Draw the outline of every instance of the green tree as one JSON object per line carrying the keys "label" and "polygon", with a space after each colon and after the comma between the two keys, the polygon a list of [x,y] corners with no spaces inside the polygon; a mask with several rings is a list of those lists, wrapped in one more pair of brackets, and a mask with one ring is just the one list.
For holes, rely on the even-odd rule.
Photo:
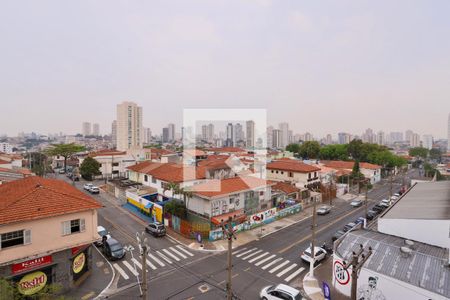
{"label": "green tree", "polygon": [[47,156],[45,154],[38,152],[30,152],[25,156],[29,161],[29,165],[31,165],[31,171],[37,175],[40,176],[44,176],[46,172],[51,172],[51,169],[47,159]]}
{"label": "green tree", "polygon": [[348,160],[347,144],[337,144],[335,145],[329,145],[323,146],[320,150],[319,155],[320,159],[327,160]]}
{"label": "green tree", "polygon": [[295,143],[293,143],[286,146],[286,151],[293,152],[294,154],[298,154],[300,150],[300,145]]}
{"label": "green tree", "polygon": [[358,184],[358,193],[361,193],[361,187],[364,179],[364,175],[361,173],[360,169],[360,165],[358,160],[356,160],[353,166],[352,172],[351,175],[352,180]]}
{"label": "green tree", "polygon": [[363,142],[359,139],[353,139],[348,145],[348,149],[347,147],[348,153],[348,155],[352,157],[352,159],[359,160],[361,159],[361,153]]}
{"label": "green tree", "polygon": [[52,147],[46,150],[46,154],[50,156],[59,156],[57,155],[64,157],[64,168],[66,171],[67,165],[67,159],[76,153],[84,150],[85,149],[83,146],[75,144],[76,143],[72,143],[68,144],[54,144],[50,146]]}
{"label": "green tree", "polygon": [[87,157],[82,163],[80,166],[80,173],[83,178],[87,180],[92,180],[93,176],[95,175],[99,175],[101,174],[100,169],[101,165],[98,161],[91,157]]}
{"label": "green tree", "polygon": [[174,199],[165,204],[164,209],[166,213],[169,213],[178,217],[185,219],[186,217],[187,212],[185,204],[181,201]]}
{"label": "green tree", "polygon": [[440,163],[441,161],[442,153],[440,149],[438,148],[432,148],[429,152],[429,154],[430,158],[439,162]]}
{"label": "green tree", "polygon": [[320,148],[320,144],[316,141],[307,141],[300,146],[299,152],[298,152],[301,157],[304,158],[312,159],[319,158]]}
{"label": "green tree", "polygon": [[415,157],[427,158],[428,154],[428,149],[421,147],[414,147],[409,150],[409,155]]}

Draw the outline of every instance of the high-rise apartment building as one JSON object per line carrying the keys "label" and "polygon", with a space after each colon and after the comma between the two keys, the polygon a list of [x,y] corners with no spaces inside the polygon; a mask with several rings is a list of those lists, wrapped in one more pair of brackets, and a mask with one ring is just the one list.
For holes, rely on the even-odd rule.
{"label": "high-rise apartment building", "polygon": [[326,137],[326,141],[325,142],[327,145],[332,144],[332,135],[331,134],[327,134]]}
{"label": "high-rise apartment building", "polygon": [[288,145],[289,139],[289,124],[285,122],[279,124],[279,129],[281,133],[281,140],[279,148],[284,148]]}
{"label": "high-rise apartment building", "polygon": [[91,123],[89,122],[83,122],[82,125],[82,135],[85,136],[90,136],[91,134]]}
{"label": "high-rise apartment building", "polygon": [[121,151],[125,151],[128,149],[132,149],[141,148],[143,144],[143,130],[142,121],[143,113],[142,108],[133,102],[129,102],[125,101],[117,105],[117,150]]}
{"label": "high-rise apartment building", "polygon": [[274,129],[272,132],[272,147],[275,148],[279,149],[284,148],[282,145],[282,131],[279,129]]}
{"label": "high-rise apartment building", "polygon": [[410,142],[410,146],[413,147],[420,147],[421,143],[420,145],[420,135],[416,133],[414,133],[411,135]]}
{"label": "high-rise apartment building", "polygon": [[169,129],[168,127],[164,127],[162,131],[162,142],[164,143],[168,143],[170,141],[169,138]]}
{"label": "high-rise apartment building", "polygon": [[111,138],[113,146],[116,147],[117,145],[117,122],[115,119],[112,123],[111,128]]}
{"label": "high-rise apartment building", "polygon": [[167,127],[168,129],[168,141],[171,142],[175,141],[175,124],[171,123],[170,124],[169,123]]}
{"label": "high-rise apartment building", "polygon": [[150,144],[152,139],[152,133],[150,128],[144,128],[144,136],[143,143],[146,144]]}
{"label": "high-rise apartment building", "polygon": [[410,142],[411,140],[411,138],[414,133],[412,130],[406,130],[405,133],[405,141],[406,141]]}
{"label": "high-rise apartment building", "polygon": [[450,114],[449,112],[448,119],[448,130],[447,145],[447,152],[450,152]]}
{"label": "high-rise apartment building", "polygon": [[384,145],[386,144],[385,137],[385,133],[383,131],[379,131],[377,134],[377,138],[376,138],[378,146],[379,145]]}
{"label": "high-rise apartment building", "polygon": [[244,142],[244,137],[243,128],[241,124],[240,123],[236,123],[234,127],[234,138],[235,138],[234,143],[235,147],[238,143],[240,143]]}
{"label": "high-rise apartment building", "polygon": [[304,140],[305,142],[308,141],[312,141],[313,139],[313,137],[311,133],[307,132],[306,132],[304,136]]}
{"label": "high-rise apartment building", "polygon": [[94,123],[93,126],[93,130],[92,134],[95,136],[99,136],[100,134],[99,125],[98,123]]}
{"label": "high-rise apartment building", "polygon": [[338,143],[341,144],[345,144],[350,142],[350,134],[342,132],[338,133]]}
{"label": "high-rise apartment building", "polygon": [[251,120],[246,122],[246,147],[249,148],[254,148],[255,146],[255,122]]}
{"label": "high-rise apartment building", "polygon": [[214,125],[210,123],[211,124],[206,125],[202,125],[202,140],[203,140],[209,143],[212,143],[214,139]]}
{"label": "high-rise apartment building", "polygon": [[375,143],[376,136],[374,134],[372,129],[368,128],[369,129],[366,129],[365,133],[363,133],[362,137],[362,141],[366,143]]}
{"label": "high-rise apartment building", "polygon": [[226,135],[225,146],[229,147],[234,146],[235,136],[234,138],[233,125],[232,123],[228,123],[226,129]]}
{"label": "high-rise apartment building", "polygon": [[267,137],[267,146],[268,148],[272,148],[273,146],[273,130],[274,130],[273,126],[269,126],[268,128],[267,126],[267,133],[266,131]]}
{"label": "high-rise apartment building", "polygon": [[431,150],[433,146],[433,136],[429,134],[426,134],[422,136],[422,147],[427,148],[425,149]]}
{"label": "high-rise apartment building", "polygon": [[401,132],[391,132],[390,135],[390,142],[392,143],[399,142],[403,141],[403,133]]}

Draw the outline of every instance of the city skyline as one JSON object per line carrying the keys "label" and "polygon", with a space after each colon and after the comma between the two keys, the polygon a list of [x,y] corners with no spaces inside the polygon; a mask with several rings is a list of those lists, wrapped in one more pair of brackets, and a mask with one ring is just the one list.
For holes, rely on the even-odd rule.
{"label": "city skyline", "polygon": [[[295,132],[309,131],[315,135],[340,132],[363,132],[367,127],[385,131],[404,131],[408,129],[442,138],[447,136],[446,121],[450,106],[450,87],[446,80],[450,62],[450,40],[441,37],[450,36],[449,1],[436,1],[433,6],[419,1],[384,1],[373,3],[330,3],[325,7],[315,3],[256,1],[188,3],[174,1],[181,10],[174,12],[167,3],[128,5],[110,2],[107,14],[101,2],[74,6],[56,2],[33,4],[24,12],[19,3],[9,2],[2,6],[0,31],[8,47],[2,49],[0,57],[4,72],[0,73],[2,108],[11,118],[0,120],[0,134],[16,135],[20,131],[52,132],[54,128],[67,133],[77,133],[81,121],[88,120],[99,123],[100,128],[109,128],[115,117],[115,104],[125,101],[137,102],[148,114],[142,124],[157,133],[168,123],[167,116],[180,128],[183,108],[265,108],[268,112],[268,125],[287,121]],[[67,113],[51,113],[59,107],[70,107]],[[56,22],[62,26],[52,26]]]}

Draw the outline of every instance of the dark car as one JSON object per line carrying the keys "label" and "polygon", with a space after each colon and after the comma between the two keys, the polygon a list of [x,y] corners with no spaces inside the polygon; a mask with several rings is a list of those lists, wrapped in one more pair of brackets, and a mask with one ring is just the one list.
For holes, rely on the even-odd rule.
{"label": "dark car", "polygon": [[108,260],[117,260],[122,259],[125,255],[126,254],[125,250],[122,245],[118,241],[113,238],[109,238],[104,241],[103,248],[103,252]]}
{"label": "dark car", "polygon": [[333,242],[341,237],[345,234],[345,232],[341,230],[337,231],[332,237],[332,240]]}
{"label": "dark car", "polygon": [[377,206],[376,204],[373,208],[372,206],[372,210],[378,212],[376,213],[380,213],[386,208],[382,206],[381,206],[377,204]]}
{"label": "dark car", "polygon": [[356,224],[364,224],[364,222],[365,218],[361,217],[359,217],[353,222]]}
{"label": "dark car", "polygon": [[356,224],[352,222],[344,226],[343,231],[346,232],[350,230],[351,229],[356,226]]}
{"label": "dark car", "polygon": [[155,223],[150,223],[150,224],[146,226],[145,230],[146,232],[151,234],[156,237],[159,236],[163,236],[166,234],[166,230],[164,224],[157,222],[153,222]]}
{"label": "dark car", "polygon": [[367,220],[373,220],[378,214],[379,213],[373,210],[369,210],[366,216]]}

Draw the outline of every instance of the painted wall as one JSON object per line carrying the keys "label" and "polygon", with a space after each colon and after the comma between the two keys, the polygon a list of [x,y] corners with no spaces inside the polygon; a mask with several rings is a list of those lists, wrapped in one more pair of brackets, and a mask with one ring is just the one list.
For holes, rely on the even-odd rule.
{"label": "painted wall", "polygon": [[[26,245],[20,245],[8,248],[0,249],[0,264],[27,257],[37,256],[44,253],[50,253],[74,247],[79,245],[83,245],[91,243],[99,238],[97,231],[97,210],[87,211],[69,214],[31,221],[0,226],[0,233],[5,233],[20,230],[31,230],[31,243]],[[62,222],[85,218],[85,231],[78,233],[62,236]]]}

